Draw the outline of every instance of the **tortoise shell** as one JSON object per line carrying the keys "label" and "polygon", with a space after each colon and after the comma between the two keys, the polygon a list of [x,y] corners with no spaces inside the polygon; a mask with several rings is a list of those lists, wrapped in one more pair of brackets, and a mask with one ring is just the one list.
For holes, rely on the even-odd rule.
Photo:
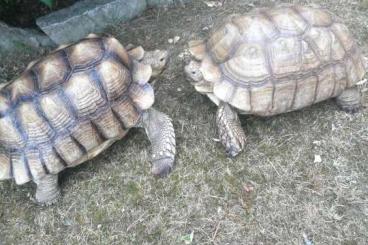
{"label": "tortoise shell", "polygon": [[[214,31],[206,42],[200,41],[194,41],[189,44],[191,53],[196,59],[201,61],[200,68],[204,80],[212,84],[211,90],[207,94],[216,104],[222,101],[227,102],[244,113],[266,116],[299,109],[341,94],[344,89],[354,86],[365,75],[365,69],[361,53],[357,45],[347,27],[328,11],[316,8],[289,5],[276,8],[267,8],[257,9],[246,15],[241,16],[237,15],[229,17],[222,26]],[[196,86],[198,91],[203,92],[200,82]]]}
{"label": "tortoise shell", "polygon": [[46,174],[56,174],[65,168],[74,166],[94,157],[113,143],[124,136],[128,130],[136,125],[140,118],[142,111],[151,107],[154,101],[154,95],[152,87],[147,83],[152,72],[150,65],[141,64],[132,60],[123,46],[114,37],[91,35],[77,43],[59,48],[40,60],[31,63],[18,79],[14,80],[0,90],[0,142],[3,147],[0,157],[0,179],[14,178],[17,184],[21,184],[42,178]]}

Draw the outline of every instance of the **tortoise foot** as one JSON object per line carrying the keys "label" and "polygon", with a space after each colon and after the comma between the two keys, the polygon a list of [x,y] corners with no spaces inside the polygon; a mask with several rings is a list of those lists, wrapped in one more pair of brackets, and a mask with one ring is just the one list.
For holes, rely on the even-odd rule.
{"label": "tortoise foot", "polygon": [[171,172],[173,167],[174,159],[168,158],[163,158],[165,159],[161,159],[153,161],[152,171],[151,169],[152,174],[158,177],[162,177],[161,178],[168,176],[170,172]]}
{"label": "tortoise foot", "polygon": [[42,206],[49,206],[54,204],[57,203],[61,196],[61,193],[59,189],[58,190],[54,192],[51,194],[46,195],[38,193],[36,193],[36,203]]}
{"label": "tortoise foot", "polygon": [[239,118],[236,111],[229,105],[225,103],[221,103],[219,106],[216,117],[216,121],[219,135],[221,143],[225,146],[226,152],[229,157],[235,157],[243,150],[246,141],[246,137],[241,125]]}
{"label": "tortoise foot", "polygon": [[358,87],[353,87],[347,89],[340,94],[336,99],[336,101],[340,108],[344,111],[350,113],[355,113],[359,112],[362,107],[361,98],[361,92]]}
{"label": "tortoise foot", "polygon": [[57,202],[58,199],[61,195],[60,189],[58,185],[58,177],[57,175],[49,174],[40,179],[36,181],[37,187],[35,198],[37,203],[43,206],[48,206],[53,204]]}
{"label": "tortoise foot", "polygon": [[340,108],[344,111],[348,113],[353,114],[357,113],[362,109],[362,105],[358,104],[357,105],[345,107],[341,106]]}

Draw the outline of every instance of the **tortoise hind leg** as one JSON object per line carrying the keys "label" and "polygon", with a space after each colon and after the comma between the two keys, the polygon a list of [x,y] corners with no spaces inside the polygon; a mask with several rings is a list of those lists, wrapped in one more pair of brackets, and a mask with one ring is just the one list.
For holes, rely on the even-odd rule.
{"label": "tortoise hind leg", "polygon": [[354,113],[358,112],[361,108],[362,107],[361,98],[361,93],[358,87],[353,87],[345,90],[338,96],[336,97],[336,101],[340,108],[345,111],[349,113]]}
{"label": "tortoise hind leg", "polygon": [[217,113],[216,118],[216,122],[221,143],[225,146],[226,152],[230,157],[234,157],[240,153],[243,149],[246,141],[246,137],[241,125],[237,112],[229,105],[226,103],[220,103]]}
{"label": "tortoise hind leg", "polygon": [[169,174],[173,167],[176,151],[176,146],[174,129],[171,120],[167,115],[152,108],[151,108],[144,112],[141,120],[138,126],[144,128],[152,146],[151,153],[152,173],[157,176],[163,177]]}
{"label": "tortoise hind leg", "polygon": [[36,193],[35,197],[37,202],[42,205],[50,205],[55,203],[60,195],[60,190],[58,184],[58,175],[53,174],[49,174],[44,176],[44,177],[40,179],[35,181],[37,185]]}

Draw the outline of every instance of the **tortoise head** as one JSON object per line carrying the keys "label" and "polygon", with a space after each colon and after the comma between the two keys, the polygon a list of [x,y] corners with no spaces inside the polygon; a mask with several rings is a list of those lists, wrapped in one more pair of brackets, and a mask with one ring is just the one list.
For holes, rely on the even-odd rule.
{"label": "tortoise head", "polygon": [[201,63],[197,61],[193,60],[191,60],[189,64],[187,64],[184,68],[187,80],[193,85],[198,92],[206,94],[209,93],[213,93],[214,83],[215,82],[208,81],[205,79],[201,70]]}
{"label": "tortoise head", "polygon": [[164,69],[165,68],[169,58],[169,52],[165,50],[155,50],[153,51],[148,51],[144,53],[144,56],[141,62],[144,64],[149,65],[151,66],[152,70],[152,77],[155,77],[159,75]]}
{"label": "tortoise head", "polygon": [[185,68],[184,68],[187,80],[188,80],[194,85],[197,83],[201,82],[203,80],[203,76],[201,71],[200,70],[200,62],[192,60],[191,59],[190,63],[185,66]]}

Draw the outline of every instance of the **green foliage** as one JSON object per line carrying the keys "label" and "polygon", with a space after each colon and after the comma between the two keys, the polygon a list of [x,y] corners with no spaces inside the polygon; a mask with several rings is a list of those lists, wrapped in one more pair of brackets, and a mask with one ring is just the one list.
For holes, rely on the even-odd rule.
{"label": "green foliage", "polygon": [[[6,0],[0,0],[0,7],[12,6],[16,6],[20,4],[22,4],[23,1]],[[39,0],[40,2],[44,4],[50,8],[52,8],[55,2],[55,0]]]}
{"label": "green foliage", "polygon": [[41,0],[39,1],[46,5],[50,8],[52,8],[53,5],[55,0]]}

